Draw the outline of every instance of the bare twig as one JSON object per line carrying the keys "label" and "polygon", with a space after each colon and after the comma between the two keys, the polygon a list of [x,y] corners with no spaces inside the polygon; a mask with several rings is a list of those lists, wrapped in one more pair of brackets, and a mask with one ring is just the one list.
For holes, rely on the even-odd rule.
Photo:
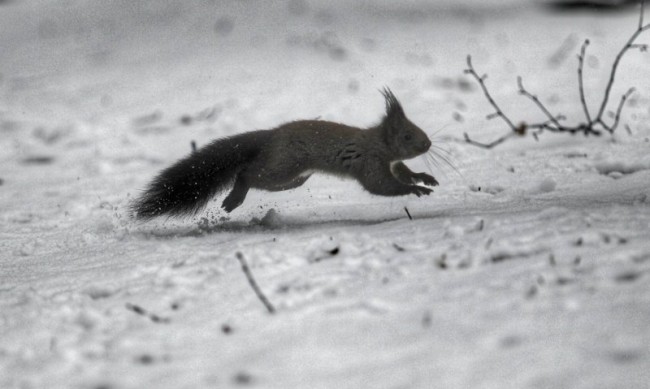
{"label": "bare twig", "polygon": [[170,319],[166,317],[162,317],[148,311],[142,307],[136,304],[126,303],[125,308],[139,315],[149,318],[152,322],[157,323],[169,323]]}
{"label": "bare twig", "polygon": [[632,87],[622,95],[614,119],[614,123],[610,126],[606,125],[601,119],[598,123],[605,128],[605,129],[611,133],[613,133],[619,122],[621,112],[624,105],[629,96],[636,90]]}
{"label": "bare twig", "polygon": [[482,147],[488,149],[490,149],[504,142],[508,139],[516,134],[515,132],[511,132],[489,143],[483,143],[472,140],[467,133],[464,133],[464,137],[466,142],[475,146]]}
{"label": "bare twig", "polygon": [[407,207],[405,205],[404,209],[409,219],[409,220],[413,220],[413,219]]}
{"label": "bare twig", "polygon": [[548,118],[549,121],[546,123],[552,123],[558,129],[562,127],[557,118],[553,116],[550,112],[541,102],[536,95],[531,94],[524,88],[522,78],[518,76],[517,78],[517,82],[519,90],[519,93],[527,97],[533,101]]}
{"label": "bare twig", "polygon": [[628,40],[616,57],[612,66],[608,83],[605,90],[605,94],[597,116],[598,120],[602,117],[608,102],[609,96],[615,77],[617,69],[621,59],[625,53],[627,51],[631,48],[641,48],[642,52],[646,50],[647,45],[637,45],[633,44],[637,37],[644,31],[650,28],[650,24],[643,26],[644,0],[641,1],[640,11],[639,24],[637,29]]}
{"label": "bare twig", "polygon": [[587,38],[583,44],[581,48],[580,53],[578,56],[579,63],[578,68],[578,72],[579,90],[581,103],[587,120],[589,122],[591,122],[591,117],[587,106],[584,92],[583,79],[583,72],[586,49],[590,42]]}
{"label": "bare twig", "polygon": [[[641,6],[640,16],[639,20],[638,29],[643,29],[644,27],[643,23],[644,21],[644,2],[645,1],[641,0],[641,3],[640,8]],[[648,28],[646,25],[645,28]]]}
{"label": "bare twig", "polygon": [[563,125],[560,121],[566,119],[561,115],[553,115],[547,107],[541,102],[537,96],[525,89],[521,76],[517,77],[518,92],[532,101],[544,114],[548,118],[545,122],[530,124],[523,122],[518,126],[514,125],[512,120],[501,110],[489,92],[485,84],[486,75],[479,76],[474,68],[469,54],[467,58],[467,68],[464,72],[472,76],[479,84],[485,96],[495,112],[487,116],[488,120],[499,116],[505,121],[511,131],[489,143],[483,143],[472,140],[465,132],[464,137],[466,142],[473,145],[489,149],[499,145],[515,135],[524,136],[528,130],[537,141],[539,135],[544,131],[555,132],[564,132],[572,134],[581,133],[586,136],[591,135],[600,135],[604,131],[613,134],[619,124],[622,110],[627,100],[636,89],[632,88],[622,95],[614,115],[614,122],[610,125],[605,122],[603,116],[608,103],[611,91],[619,64],[624,54],[631,49],[638,49],[644,52],[648,50],[648,45],[634,43],[640,34],[650,28],[650,24],[644,25],[644,1],[641,0],[639,23],[637,28],[617,55],[611,69],[604,96],[596,116],[592,117],[589,111],[585,95],[583,77],[585,56],[587,48],[590,43],[587,39],[581,47],[578,57],[578,77],[580,100],[586,121],[573,126]]}
{"label": "bare twig", "polygon": [[479,76],[472,65],[471,55],[467,55],[467,62],[468,68],[464,70],[464,74],[469,74],[475,78],[481,87],[484,94],[490,103],[494,108],[496,112],[487,116],[488,120],[497,117],[501,117],[508,125],[511,129],[513,131],[489,143],[485,143],[477,142],[469,138],[468,133],[464,133],[465,141],[473,145],[489,149],[494,147],[502,143],[506,140],[518,133],[518,130],[506,115],[502,111],[496,103],[488,91],[484,81],[487,77],[486,75],[482,76]]}
{"label": "bare twig", "polygon": [[506,115],[504,115],[502,111],[493,99],[486,87],[484,81],[487,77],[487,75],[479,76],[474,69],[471,61],[471,57],[469,54],[467,57],[467,62],[468,68],[464,72],[467,74],[471,74],[479,83],[482,89],[484,94],[492,106],[495,108],[496,112],[492,114],[488,115],[488,119],[496,117],[501,117],[508,125],[512,130],[516,132],[516,128],[514,125]]}
{"label": "bare twig", "polygon": [[259,287],[252,275],[245,259],[241,252],[237,252],[236,257],[240,263],[243,271],[250,285],[254,291],[257,296],[264,305],[269,313],[271,314],[275,313],[275,308],[273,306],[262,292]]}
{"label": "bare twig", "polygon": [[[473,67],[471,60],[471,56],[467,56],[467,63],[468,67],[464,72],[473,76],[481,86],[484,94],[492,106],[496,111],[486,117],[489,119],[500,117],[506,122],[511,129],[510,132],[495,140],[489,143],[483,143],[472,140],[467,133],[464,133],[465,141],[473,145],[489,149],[494,147],[504,142],[514,136],[523,136],[528,129],[537,130],[549,129],[554,130],[550,123],[563,119],[561,115],[554,117],[549,114],[550,120],[542,123],[532,124],[520,123],[519,126],[515,126],[505,113],[500,108],[490,94],[485,84],[486,76],[480,77]],[[532,96],[525,91],[520,84],[520,91]]]}

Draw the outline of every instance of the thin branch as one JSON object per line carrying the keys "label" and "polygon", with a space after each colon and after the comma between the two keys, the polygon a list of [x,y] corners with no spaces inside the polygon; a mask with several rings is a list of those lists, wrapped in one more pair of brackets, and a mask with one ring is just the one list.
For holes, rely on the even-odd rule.
{"label": "thin branch", "polygon": [[648,45],[646,44],[633,44],[629,46],[631,47],[629,48],[634,49],[638,49],[643,52],[646,52],[648,49]]}
{"label": "thin branch", "polygon": [[170,319],[166,317],[162,317],[148,311],[142,307],[138,305],[126,302],[125,308],[139,315],[149,318],[152,322],[157,323],[169,323]]}
{"label": "thin branch", "polygon": [[622,95],[615,115],[614,122],[611,126],[606,126],[600,119],[599,122],[608,132],[613,133],[617,127],[619,122],[622,109],[626,101],[630,96],[636,89],[632,87]]}
{"label": "thin branch", "polygon": [[473,76],[477,80],[480,85],[482,89],[484,94],[492,106],[495,108],[496,112],[490,116],[498,116],[502,118],[506,122],[513,132],[517,132],[517,129],[507,116],[503,113],[490,94],[487,89],[484,82],[485,78],[487,78],[487,74],[481,77],[475,71],[471,61],[471,57],[469,54],[467,57],[467,62],[468,68],[464,72]]}
{"label": "thin branch", "polygon": [[650,25],[644,27],[643,25],[644,19],[644,0],[641,0],[640,3],[640,9],[641,7],[640,13],[638,29],[641,30],[642,30],[649,27]]}
{"label": "thin branch", "polygon": [[252,275],[245,259],[241,252],[237,252],[236,257],[240,263],[243,271],[250,285],[254,291],[257,296],[264,305],[269,313],[271,314],[275,313],[275,308],[273,306],[262,292],[259,287]]}
{"label": "thin branch", "polygon": [[505,135],[489,143],[483,143],[475,141],[471,139],[470,138],[467,133],[464,133],[464,136],[466,143],[472,144],[472,145],[488,149],[490,149],[502,143],[517,133],[513,132],[510,132]]}
{"label": "thin branch", "polygon": [[471,62],[471,56],[467,57],[468,69],[464,70],[466,74],[470,74],[479,82],[486,97],[495,110],[495,112],[487,116],[488,120],[499,116],[509,125],[512,131],[493,141],[488,143],[479,142],[471,139],[467,133],[464,133],[465,142],[480,147],[490,149],[495,147],[516,135],[522,136],[526,133],[527,129],[536,129],[540,132],[546,129],[555,132],[560,131],[561,126],[559,121],[565,118],[561,115],[553,116],[536,97],[527,92],[524,88],[520,78],[518,78],[518,83],[520,87],[520,93],[528,95],[547,115],[549,120],[541,123],[533,124],[522,123],[518,126],[514,126],[512,122],[503,112],[496,103],[489,93],[485,85],[484,81],[487,76],[479,77]]}
{"label": "thin branch", "polygon": [[513,131],[489,143],[483,143],[472,140],[466,132],[464,135],[466,142],[479,147],[490,149],[502,143],[514,135],[522,133],[503,112],[496,103],[490,94],[486,86],[484,81],[487,77],[487,75],[481,76],[478,75],[473,66],[471,60],[471,55],[467,55],[467,65],[468,67],[464,72],[473,76],[479,84],[484,94],[492,106],[495,110],[495,112],[488,115],[488,120],[497,117],[501,117]]}
{"label": "thin branch", "polygon": [[632,35],[627,42],[623,47],[616,57],[612,67],[609,80],[606,87],[604,97],[597,115],[596,117],[596,121],[600,121],[604,112],[608,102],[611,89],[614,82],[615,77],[618,65],[625,52],[629,49],[636,46],[632,46],[637,37],[644,31],[650,28],[650,24],[643,26],[644,1],[642,0],[641,3],[641,8],[639,20],[639,25],[636,31]]}
{"label": "thin branch", "polygon": [[537,96],[530,93],[524,88],[522,78],[518,76],[517,78],[517,82],[519,89],[519,93],[527,97],[533,101],[542,111],[546,115],[550,121],[552,123],[559,128],[563,127],[558,121],[541,102],[537,97]]}
{"label": "thin branch", "polygon": [[[603,116],[609,100],[611,91],[619,64],[624,54],[631,49],[648,50],[648,44],[634,43],[639,35],[650,28],[650,24],[644,25],[644,1],[641,0],[639,23],[637,28],[617,55],[612,65],[602,102],[596,116],[592,117],[587,105],[584,84],[584,65],[587,47],[591,43],[586,39],[581,48],[578,57],[578,76],[580,100],[586,121],[574,126],[561,125],[560,120],[566,119],[561,115],[553,115],[539,99],[525,88],[521,77],[517,77],[519,93],[532,100],[535,104],[547,117],[546,121],[535,124],[528,124],[524,122],[517,126],[506,116],[491,96],[485,84],[486,75],[479,76],[472,65],[471,56],[467,55],[467,62],[468,68],[463,71],[474,77],[479,84],[486,98],[495,111],[487,116],[488,119],[500,117],[507,123],[511,131],[489,143],[483,143],[472,140],[465,132],[464,137],[466,142],[483,148],[490,149],[517,135],[525,135],[527,131],[537,140],[539,135],[544,131],[548,131],[557,133],[562,132],[573,134],[581,133],[586,136],[592,135],[599,136],[605,131],[613,134],[619,124],[623,107],[635,89],[631,88],[622,95],[614,115],[614,121],[612,125],[607,125],[604,121]],[[628,125],[626,129],[630,132]]]}
{"label": "thin branch", "polygon": [[[547,130],[553,132],[562,132],[564,127],[558,127],[553,124],[551,120],[547,120],[547,121],[540,123],[527,125],[527,128],[533,130],[539,130],[536,132],[540,133],[544,130]],[[554,120],[561,120],[565,118],[561,115],[557,115]]]}
{"label": "thin branch", "polygon": [[583,83],[583,72],[586,49],[589,44],[589,40],[587,38],[584,42],[581,48],[580,53],[578,57],[579,61],[578,72],[579,90],[581,103],[587,120],[589,122],[591,122],[591,118],[586,102]]}

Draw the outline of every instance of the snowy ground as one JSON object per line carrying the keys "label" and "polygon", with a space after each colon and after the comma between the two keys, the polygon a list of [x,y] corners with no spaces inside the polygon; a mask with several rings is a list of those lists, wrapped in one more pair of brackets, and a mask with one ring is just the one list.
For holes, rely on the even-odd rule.
{"label": "snowy ground", "polygon": [[[508,129],[498,120],[484,120],[492,110],[474,82],[462,73],[468,53],[504,110],[517,122],[543,119],[534,106],[516,93],[516,74],[552,108],[576,121],[582,118],[577,91],[575,56],[583,39],[591,39],[584,77],[590,105],[598,106],[614,55],[638,25],[635,7],[612,13],[552,13],[534,3],[522,1],[362,2],[237,2],[13,1],[0,2],[0,388],[168,388],[249,387],[294,388],[649,388],[650,373],[650,55],[633,50],[624,58],[612,96],[613,101],[631,85],[638,89],[623,112],[632,134],[621,128],[614,137],[592,138],[546,135],[538,142],[519,138],[489,152],[458,142],[464,132],[487,142]],[[377,90],[387,84],[400,97],[409,117],[449,151],[459,173],[443,166],[434,173],[442,184],[431,197],[386,199],[368,195],[354,182],[318,176],[299,189],[280,193],[251,192],[244,205],[224,220],[217,201],[197,219],[134,223],[127,218],[126,205],[159,170],[188,153],[193,139],[199,146],[217,137],[258,128],[270,128],[289,120],[319,117],[365,127],[379,120],[384,104]],[[278,313],[269,315],[248,284],[234,254],[241,252]],[[427,169],[421,160],[413,160],[412,168]]]}

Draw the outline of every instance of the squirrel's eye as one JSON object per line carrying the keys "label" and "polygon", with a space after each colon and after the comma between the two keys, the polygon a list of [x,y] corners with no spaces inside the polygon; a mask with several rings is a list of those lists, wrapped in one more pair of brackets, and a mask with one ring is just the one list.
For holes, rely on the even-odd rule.
{"label": "squirrel's eye", "polygon": [[405,134],[404,136],[404,140],[409,141],[412,139],[412,135],[410,134]]}

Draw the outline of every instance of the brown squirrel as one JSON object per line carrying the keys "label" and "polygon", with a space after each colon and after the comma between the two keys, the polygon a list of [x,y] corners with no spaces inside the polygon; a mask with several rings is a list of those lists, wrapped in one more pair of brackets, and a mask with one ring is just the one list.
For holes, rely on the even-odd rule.
{"label": "brown squirrel", "polygon": [[165,169],[154,178],[142,195],[130,205],[135,218],[146,220],[165,215],[178,216],[195,214],[204,208],[213,195],[233,187],[221,205],[224,210],[230,212],[242,204],[250,188],[277,191],[287,190],[300,186],[316,171],[354,178],[370,193],[383,196],[428,195],[433,190],[415,183],[433,186],[439,185],[434,177],[425,173],[414,173],[401,161],[421,155],[429,150],[431,142],[425,133],[407,118],[400,103],[390,89],[384,87],[382,91],[386,104],[386,114],[378,125],[366,129],[362,129],[328,121],[310,120],[290,122],[270,130],[260,130],[215,140]]}

